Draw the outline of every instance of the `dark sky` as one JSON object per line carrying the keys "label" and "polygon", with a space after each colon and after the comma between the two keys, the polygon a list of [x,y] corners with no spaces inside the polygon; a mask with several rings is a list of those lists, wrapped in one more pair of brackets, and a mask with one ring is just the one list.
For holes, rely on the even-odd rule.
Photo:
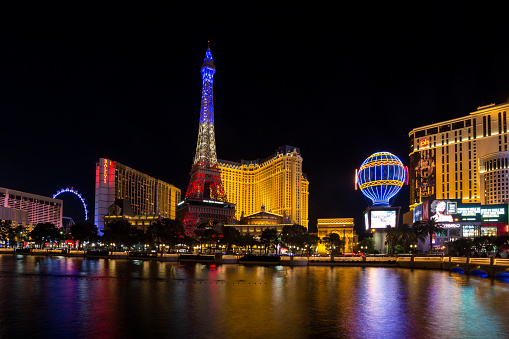
{"label": "dark sky", "polygon": [[[82,192],[93,214],[95,162],[101,157],[107,157],[176,185],[185,194],[197,138],[201,90],[201,66],[209,39],[217,71],[214,80],[215,120],[218,158],[235,161],[268,157],[279,146],[288,144],[300,147],[310,183],[310,225],[316,225],[316,218],[355,217],[359,233],[363,228],[361,216],[367,202],[359,191],[354,190],[354,172],[366,157],[377,151],[391,151],[408,164],[408,133],[412,128],[466,115],[481,105],[506,102],[509,96],[508,24],[501,7],[479,7],[458,2],[432,7],[426,3],[396,6],[315,6],[261,7],[257,4],[222,6],[211,4],[189,8],[145,5],[88,7],[73,2],[69,7],[48,7],[42,4],[0,11],[0,105],[2,140],[0,175],[0,186],[49,196],[62,187],[71,186]],[[394,201],[408,211],[408,187]],[[72,196],[63,200],[72,205]]]}

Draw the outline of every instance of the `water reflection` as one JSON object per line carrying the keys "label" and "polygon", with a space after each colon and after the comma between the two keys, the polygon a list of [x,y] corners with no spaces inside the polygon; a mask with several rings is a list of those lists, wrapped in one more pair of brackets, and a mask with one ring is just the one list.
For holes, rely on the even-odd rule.
{"label": "water reflection", "polygon": [[438,271],[394,269],[390,268],[250,266],[224,265],[181,264],[150,261],[0,255],[0,337],[58,337],[76,335],[82,337],[200,337],[211,338],[268,337],[281,336],[297,338],[324,337],[416,337],[471,337],[490,336],[502,337],[509,335],[509,325],[504,321],[509,297],[509,283],[499,279],[494,280]]}

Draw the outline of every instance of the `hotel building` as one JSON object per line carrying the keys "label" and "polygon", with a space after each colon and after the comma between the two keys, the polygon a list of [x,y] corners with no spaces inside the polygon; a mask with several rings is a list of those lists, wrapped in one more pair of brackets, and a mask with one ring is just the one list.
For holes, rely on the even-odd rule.
{"label": "hotel building", "polygon": [[240,220],[242,215],[251,215],[261,211],[262,206],[268,211],[278,215],[288,215],[294,223],[308,227],[308,207],[309,183],[305,175],[302,171],[302,157],[299,148],[286,145],[277,149],[274,155],[267,158],[248,161],[235,162],[223,160],[218,160],[218,166],[221,171],[221,180],[229,202],[236,205],[236,219]]}
{"label": "hotel building", "polygon": [[5,220],[10,220],[17,224],[28,225],[30,230],[39,223],[51,223],[58,227],[62,227],[63,205],[62,200],[23,192],[4,188],[0,188],[0,219]]}
{"label": "hotel building", "polygon": [[424,201],[438,199],[458,199],[465,203],[478,203],[485,205],[507,203],[509,199],[509,160],[507,128],[507,113],[509,109],[509,103],[497,105],[493,104],[480,107],[475,111],[466,116],[413,129],[409,134],[410,150],[409,182],[410,186],[410,206],[413,207]]}
{"label": "hotel building", "polygon": [[118,162],[105,158],[101,158],[96,164],[95,205],[95,215],[94,222],[100,231],[104,230],[104,218],[108,213],[109,207],[114,204],[117,199],[125,199],[129,200],[135,215],[156,215],[164,218],[175,219],[176,215],[176,208],[181,196],[181,191],[173,185],[165,182],[133,169]]}
{"label": "hotel building", "polygon": [[[507,113],[509,109],[509,103],[496,105],[492,104],[480,107],[466,116],[414,129],[409,133],[410,141],[410,164],[409,168],[410,202],[414,222],[425,219],[432,219],[438,222],[444,227],[444,231],[432,238],[433,248],[445,249],[447,243],[462,237],[474,238],[480,236],[504,235],[508,233],[507,213],[509,198],[509,159],[507,129]],[[425,245],[422,251],[428,250]]]}

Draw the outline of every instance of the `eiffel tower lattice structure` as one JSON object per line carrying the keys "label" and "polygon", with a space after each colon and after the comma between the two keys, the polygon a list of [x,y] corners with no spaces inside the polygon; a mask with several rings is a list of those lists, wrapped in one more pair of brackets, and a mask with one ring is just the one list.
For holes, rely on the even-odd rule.
{"label": "eiffel tower lattice structure", "polygon": [[205,224],[213,225],[228,223],[235,215],[234,205],[227,202],[227,198],[221,181],[220,170],[217,165],[217,158],[214,125],[213,82],[213,77],[216,72],[209,44],[201,70],[202,78],[202,92],[198,139],[196,151],[190,175],[190,180],[184,200],[178,205],[177,218],[183,221],[186,235],[193,236],[198,226]]}

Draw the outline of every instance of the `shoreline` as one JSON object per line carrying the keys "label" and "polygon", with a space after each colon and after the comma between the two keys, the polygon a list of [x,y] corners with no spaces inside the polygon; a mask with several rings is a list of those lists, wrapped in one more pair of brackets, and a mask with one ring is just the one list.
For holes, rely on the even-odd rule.
{"label": "shoreline", "polygon": [[0,255],[58,256],[73,258],[91,258],[133,260],[154,260],[163,262],[217,264],[255,265],[304,267],[309,266],[352,267],[392,267],[442,270],[489,277],[509,276],[509,259],[493,258],[452,257],[432,256],[402,256],[384,257],[380,256],[366,257],[349,257],[335,256],[333,263],[329,257],[296,257],[279,256],[234,255],[211,254],[209,255],[191,254],[116,252],[109,252],[103,251],[95,253],[90,251],[42,250],[38,249],[24,250],[20,251],[8,248],[0,248]]}

